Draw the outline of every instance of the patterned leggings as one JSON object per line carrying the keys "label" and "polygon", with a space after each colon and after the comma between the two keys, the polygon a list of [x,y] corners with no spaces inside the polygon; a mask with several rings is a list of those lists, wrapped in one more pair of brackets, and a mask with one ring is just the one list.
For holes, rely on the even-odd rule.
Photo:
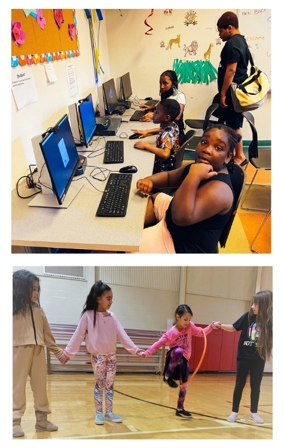
{"label": "patterned leggings", "polygon": [[[183,349],[179,347],[172,349],[170,355],[170,360],[166,370],[165,375],[167,377],[171,377],[173,374],[175,369],[181,362],[183,354]],[[179,393],[177,405],[177,409],[182,410],[184,409],[184,403],[187,391],[188,386],[188,382],[182,383],[180,381]]]}
{"label": "patterned leggings", "polygon": [[113,402],[113,392],[114,382],[116,371],[116,354],[112,354],[110,355],[92,355],[91,359],[93,370],[95,376],[94,399],[96,411],[98,413],[103,413],[103,391],[105,388],[105,394],[106,412],[112,412]]}

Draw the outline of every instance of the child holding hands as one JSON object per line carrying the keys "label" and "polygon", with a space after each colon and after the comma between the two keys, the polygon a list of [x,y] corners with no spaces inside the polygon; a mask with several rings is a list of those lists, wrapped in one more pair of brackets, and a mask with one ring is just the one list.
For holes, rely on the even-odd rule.
{"label": "child holding hands", "polygon": [[55,431],[59,428],[47,419],[47,414],[51,413],[48,401],[46,386],[46,369],[45,346],[48,347],[58,359],[63,351],[57,346],[51,331],[45,314],[39,303],[40,290],[39,279],[36,275],[26,270],[18,270],[13,275],[13,437],[24,437],[24,432],[21,426],[21,418],[23,417],[26,407],[26,398],[25,389],[28,376],[30,377],[30,382],[34,398],[34,404],[36,419],[36,423],[35,428],[43,431]]}
{"label": "child holding hands", "polygon": [[221,324],[221,329],[230,332],[241,331],[237,352],[237,368],[236,381],[233,396],[232,412],[227,420],[234,423],[238,418],[239,406],[248,375],[250,375],[251,398],[250,411],[251,411],[250,418],[257,423],[264,423],[263,419],[257,414],[260,391],[260,387],[264,371],[265,361],[270,358],[272,351],[272,292],[268,290],[257,292],[252,298],[250,310],[241,316],[237,321],[232,324]]}
{"label": "child holding hands", "polygon": [[[87,349],[91,356],[91,361],[95,377],[95,382],[94,395],[96,411],[95,423],[102,426],[106,420],[118,423],[122,422],[122,418],[113,413],[113,405],[114,383],[116,371],[116,346],[118,341],[131,353],[140,356],[144,353],[144,350],[139,349],[128,336],[115,315],[109,310],[113,301],[113,294],[111,288],[101,281],[97,281],[92,287],[88,295],[82,312],[80,321],[70,341],[66,347],[60,359],[61,362],[65,363],[73,356],[77,353],[82,342],[85,339]],[[103,415],[103,393],[105,390],[105,397],[106,411]]]}
{"label": "child holding hands", "polygon": [[150,347],[141,355],[144,357],[150,356],[161,347],[166,344],[169,348],[166,357],[164,372],[164,380],[171,388],[178,388],[178,384],[173,380],[177,379],[180,382],[178,399],[176,411],[176,416],[185,418],[189,418],[193,415],[184,409],[184,403],[187,391],[189,375],[189,364],[192,348],[192,336],[203,337],[203,330],[207,336],[213,329],[220,329],[220,322],[213,322],[202,330],[201,328],[196,326],[191,320],[193,315],[191,308],[186,303],[178,306],[175,312],[175,317],[176,323],[168,331],[164,333],[162,337]]}

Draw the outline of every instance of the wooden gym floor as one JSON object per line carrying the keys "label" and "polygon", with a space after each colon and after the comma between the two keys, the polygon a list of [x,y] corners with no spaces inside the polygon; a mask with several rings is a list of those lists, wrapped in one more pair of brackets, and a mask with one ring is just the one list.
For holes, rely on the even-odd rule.
{"label": "wooden gym floor", "polygon": [[273,416],[272,399],[272,375],[265,374],[262,381],[258,413],[263,418],[265,423],[261,425],[255,423],[249,419],[250,388],[248,382],[244,390],[239,413],[239,420],[235,423],[229,423],[226,419],[231,412],[231,403],[236,374],[197,374],[189,385],[184,407],[194,415],[189,420],[175,416],[175,408],[179,389],[172,389],[162,381],[162,375],[148,374],[126,374],[120,373],[116,375],[113,411],[124,418],[122,423],[107,422],[103,425],[95,425],[94,420],[95,413],[93,398],[94,379],[92,373],[54,373],[49,375],[47,380],[48,394],[52,413],[48,418],[59,427],[58,431],[49,433],[35,430],[35,422],[32,393],[28,382],[27,385],[27,408],[22,421],[22,425],[25,435],[22,439],[89,440],[97,440],[112,441],[118,439],[130,440],[187,439],[211,439],[215,440],[228,439],[272,439],[272,420]]}

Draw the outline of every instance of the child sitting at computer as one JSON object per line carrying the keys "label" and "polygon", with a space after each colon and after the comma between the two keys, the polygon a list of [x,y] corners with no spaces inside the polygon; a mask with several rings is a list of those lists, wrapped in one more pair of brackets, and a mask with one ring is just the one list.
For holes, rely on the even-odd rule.
{"label": "child sitting at computer", "polygon": [[160,123],[160,128],[157,128],[145,130],[132,130],[136,133],[141,135],[140,139],[149,135],[158,134],[156,140],[156,146],[146,142],[139,141],[134,144],[134,147],[138,149],[145,149],[155,154],[155,160],[153,173],[164,171],[171,171],[174,167],[175,157],[174,155],[180,147],[179,142],[179,129],[174,120],[179,113],[180,109],[179,103],[175,100],[171,99],[164,99],[159,102],[156,107],[153,118],[153,123]]}

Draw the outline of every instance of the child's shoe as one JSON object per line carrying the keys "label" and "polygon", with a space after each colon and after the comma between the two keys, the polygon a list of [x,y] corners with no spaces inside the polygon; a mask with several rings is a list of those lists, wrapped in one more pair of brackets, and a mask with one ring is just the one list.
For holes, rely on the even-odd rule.
{"label": "child's shoe", "polygon": [[176,416],[182,417],[184,418],[188,418],[192,417],[192,414],[189,412],[183,409],[184,410],[180,410],[176,409]]}
{"label": "child's shoe", "polygon": [[47,414],[44,413],[40,411],[37,411],[35,412],[36,416],[36,423],[35,428],[42,431],[50,431],[50,432],[59,430],[58,429],[58,427],[54,424],[51,422],[47,420]]}
{"label": "child's shoe", "polygon": [[227,421],[232,422],[236,422],[238,417],[238,413],[234,412],[233,411],[227,419]]}
{"label": "child's shoe", "polygon": [[171,378],[167,378],[165,376],[163,380],[172,388],[178,388],[178,384]]}
{"label": "child's shoe", "polygon": [[15,419],[17,420],[13,420],[13,437],[17,438],[18,437],[23,437],[24,435],[24,433],[21,426],[21,419]]}
{"label": "child's shoe", "polygon": [[255,422],[258,423],[264,423],[264,420],[256,413],[251,413],[250,418],[251,419]]}
{"label": "child's shoe", "polygon": [[103,425],[104,423],[104,417],[102,413],[97,413],[95,419],[95,424],[99,425]]}
{"label": "child's shoe", "polygon": [[116,423],[120,423],[122,422],[122,418],[121,417],[117,415],[112,412],[107,412],[105,415],[105,420],[110,421]]}

